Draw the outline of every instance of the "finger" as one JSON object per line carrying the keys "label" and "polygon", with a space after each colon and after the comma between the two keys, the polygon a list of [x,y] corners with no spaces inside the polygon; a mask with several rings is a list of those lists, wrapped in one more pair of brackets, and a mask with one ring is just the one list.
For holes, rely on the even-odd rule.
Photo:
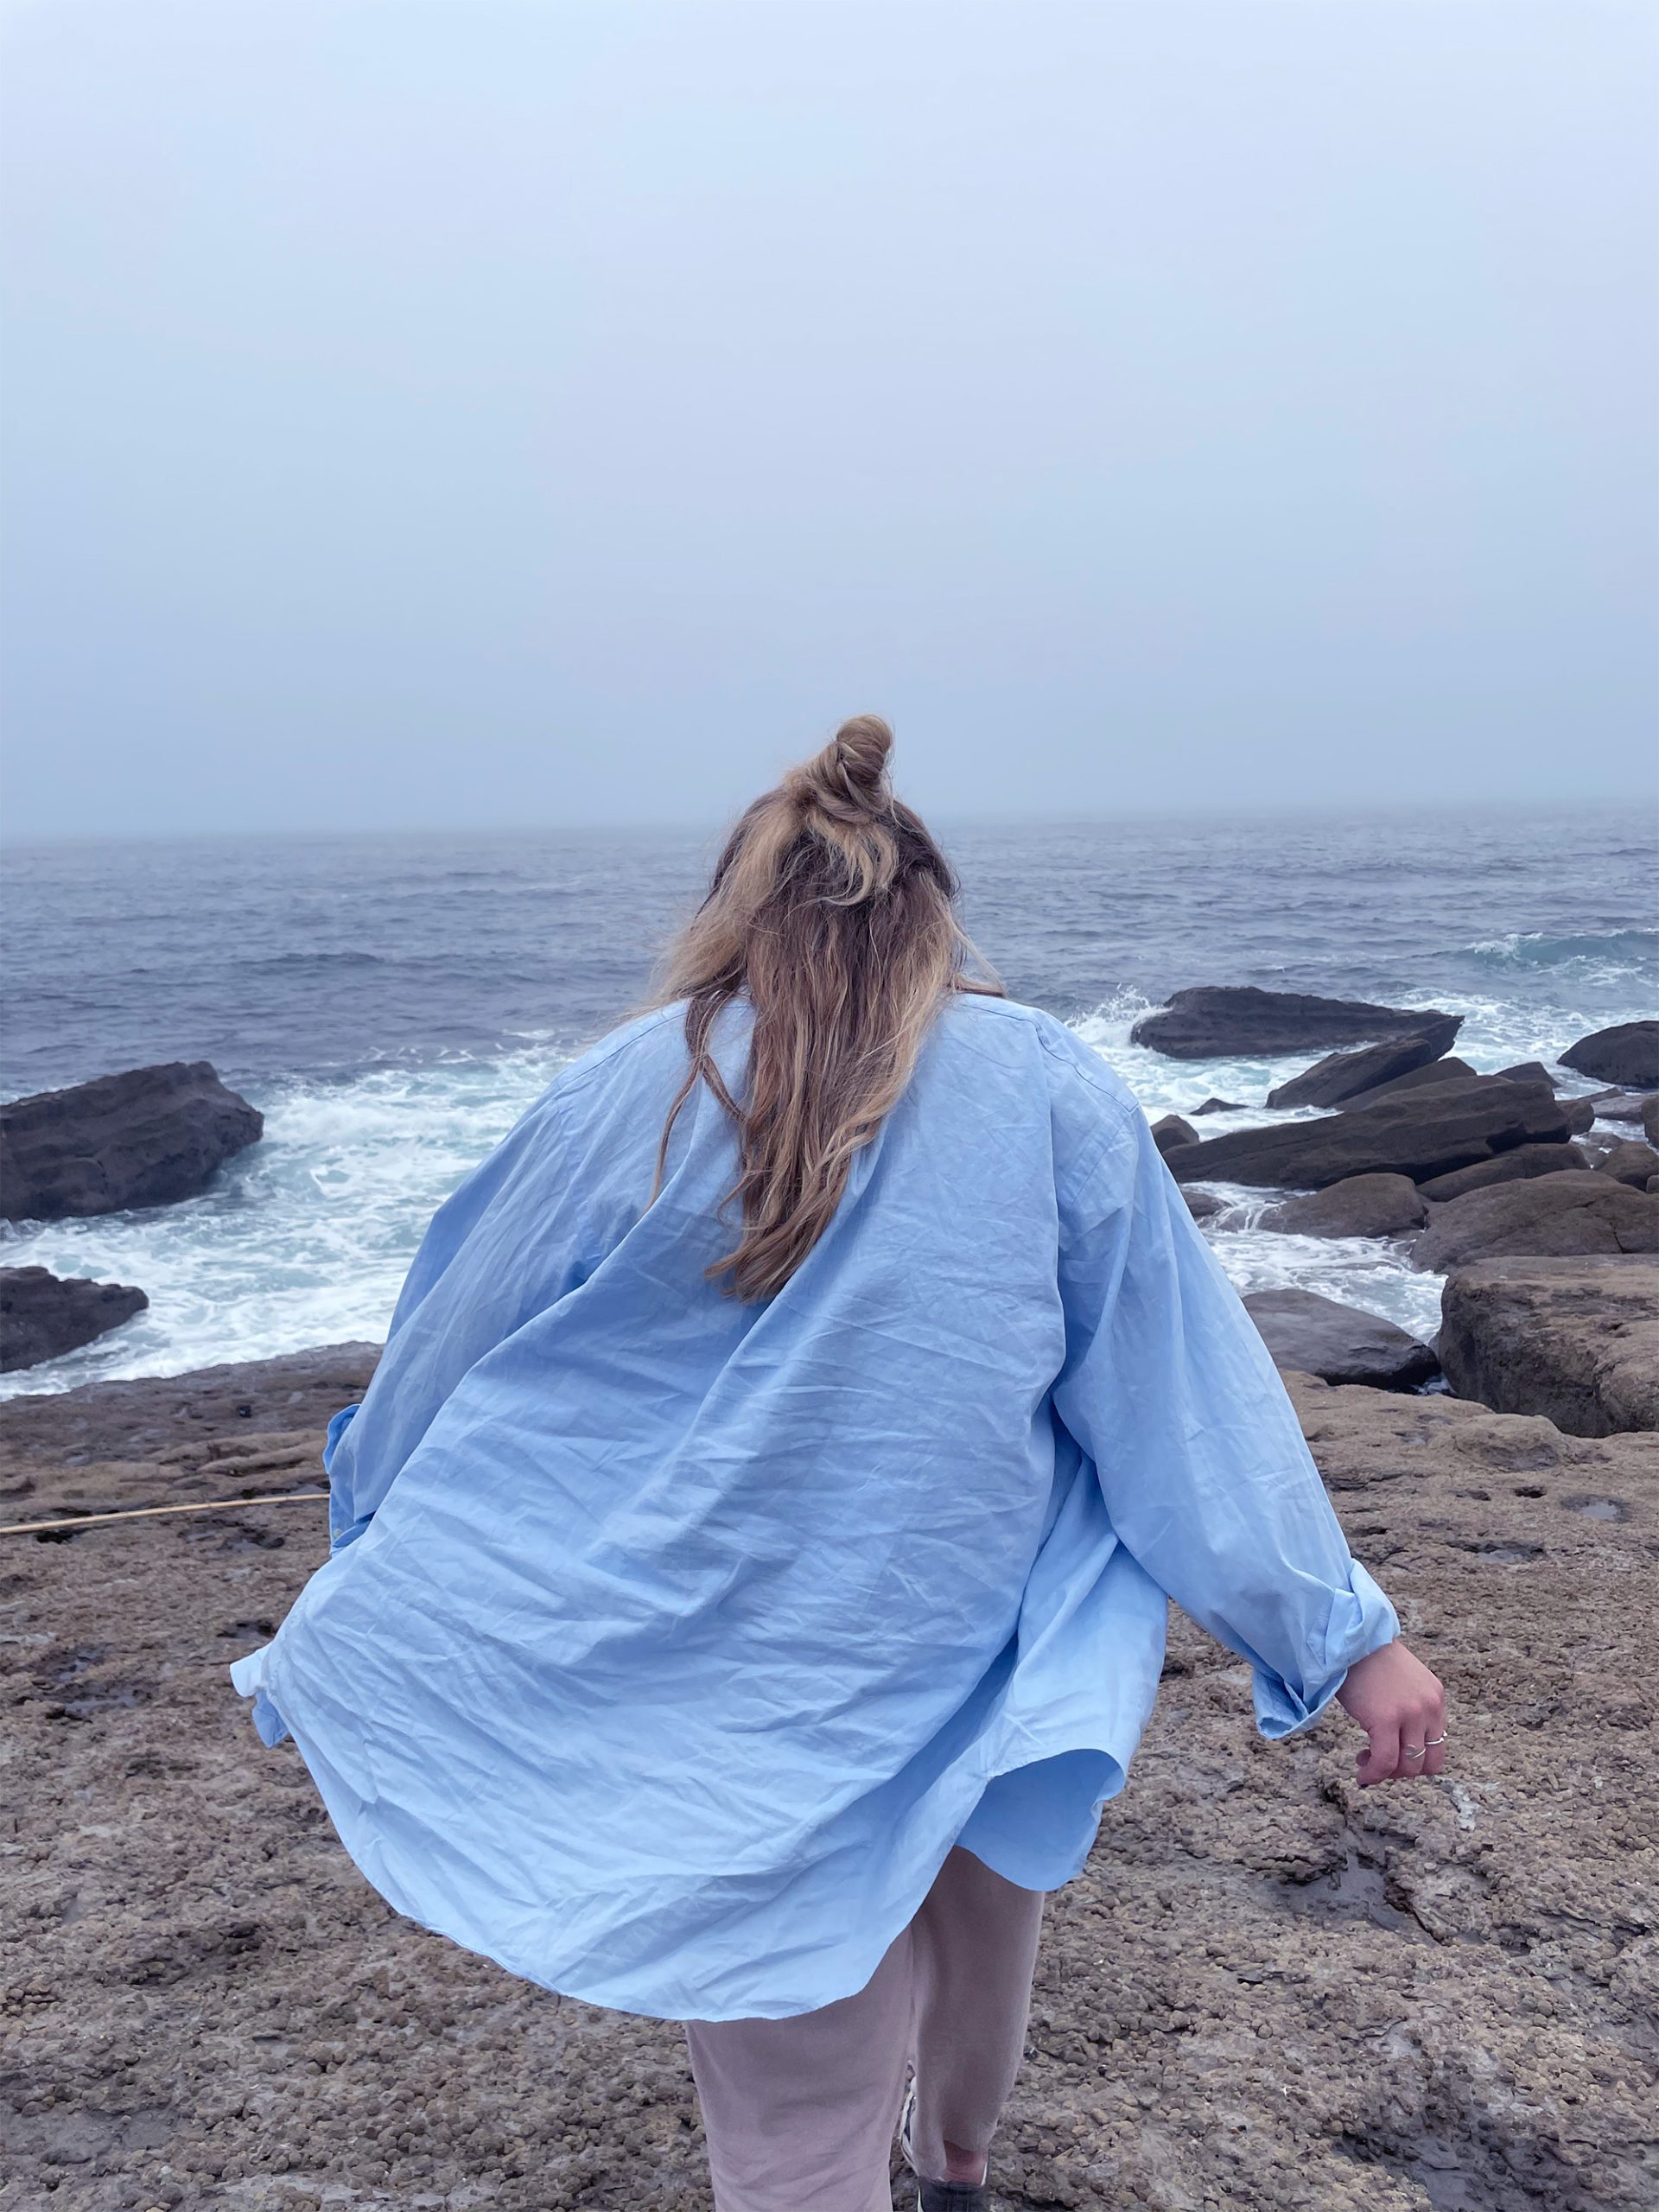
{"label": "finger", "polygon": [[1397,1726],[1382,1722],[1368,1730],[1368,1747],[1357,1756],[1357,1763],[1361,1786],[1370,1786],[1392,1778],[1398,1770],[1400,1738]]}
{"label": "finger", "polygon": [[1437,1777],[1444,1771],[1447,1745],[1445,1742],[1436,1743],[1432,1740],[1435,1738],[1446,1738],[1446,1730],[1444,1703],[1441,1702],[1429,1718],[1427,1734],[1424,1739],[1427,1748],[1425,1772],[1432,1777]]}

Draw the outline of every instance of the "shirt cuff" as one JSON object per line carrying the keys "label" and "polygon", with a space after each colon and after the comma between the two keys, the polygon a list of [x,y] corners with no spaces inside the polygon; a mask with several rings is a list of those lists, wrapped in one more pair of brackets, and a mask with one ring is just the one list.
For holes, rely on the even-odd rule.
{"label": "shirt cuff", "polygon": [[1253,1682],[1257,1728],[1266,1738],[1276,1740],[1306,1730],[1314,1723],[1341,1688],[1351,1666],[1398,1637],[1400,1625],[1394,1606],[1362,1565],[1351,1559],[1348,1586],[1336,1593],[1319,1650],[1310,1652],[1309,1677],[1299,1688],[1268,1669],[1257,1667]]}

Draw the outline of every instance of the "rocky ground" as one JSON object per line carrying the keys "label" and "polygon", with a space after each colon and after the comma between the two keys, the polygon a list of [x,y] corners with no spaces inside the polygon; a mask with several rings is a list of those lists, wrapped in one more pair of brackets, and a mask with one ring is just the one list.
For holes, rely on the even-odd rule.
{"label": "rocky ground", "polygon": [[[1190,1630],[1178,1627],[1159,1718],[1084,1877],[1052,1900],[1025,2069],[997,2152],[1004,2206],[1276,2212],[1636,2212],[1659,2201],[1659,1952],[1652,1581],[1659,1545],[1659,1435],[1582,1439],[1457,1400],[1298,1383],[1306,1429],[1357,1548],[1397,1596],[1411,1638],[1451,1685],[1453,1759],[1446,1781],[1360,1793],[1341,1717],[1287,1747],[1253,1737],[1244,1670]],[[292,1746],[263,1751],[225,1677],[228,1659],[265,1637],[326,1548],[321,1504],[243,1505],[0,1542],[5,1921],[0,1940],[0,2207],[6,2212],[221,2206],[240,2212],[709,2206],[697,2114],[677,2030],[560,2001],[391,1915],[339,1850]],[[353,1347],[199,1378],[111,1385],[3,1408],[0,1518],[314,1488],[322,1419],[362,1382],[370,1354]]]}

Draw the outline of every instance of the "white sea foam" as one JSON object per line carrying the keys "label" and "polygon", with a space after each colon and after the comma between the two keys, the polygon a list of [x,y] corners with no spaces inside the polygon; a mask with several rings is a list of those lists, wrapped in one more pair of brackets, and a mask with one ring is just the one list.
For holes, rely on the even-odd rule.
{"label": "white sea foam", "polygon": [[493,1059],[456,1059],[416,1071],[384,1067],[341,1084],[248,1085],[247,1095],[267,1116],[264,1141],[226,1165],[207,1195],[175,1205],[42,1225],[6,1240],[7,1263],[43,1265],[61,1274],[137,1284],[149,1294],[150,1306],[127,1325],[66,1358],[0,1378],[0,1396],[67,1389],[87,1381],[180,1372],[223,1362],[261,1358],[349,1338],[383,1339],[397,1292],[424,1227],[438,1205],[542,1090],[568,1056],[549,1046]]}

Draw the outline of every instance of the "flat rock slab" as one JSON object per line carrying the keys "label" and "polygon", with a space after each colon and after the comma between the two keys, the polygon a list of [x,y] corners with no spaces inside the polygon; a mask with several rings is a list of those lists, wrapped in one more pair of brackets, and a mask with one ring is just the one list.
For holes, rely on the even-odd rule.
{"label": "flat rock slab", "polygon": [[1423,1198],[1440,1204],[1491,1185],[1588,1168],[1592,1164],[1588,1154],[1576,1143],[1526,1143],[1451,1173],[1429,1179],[1418,1186]]}
{"label": "flat rock slab", "polygon": [[1173,1145],[1163,1156],[1177,1179],[1234,1181],[1256,1186],[1318,1189],[1351,1176],[1388,1172],[1420,1182],[1529,1143],[1567,1141],[1569,1117],[1549,1090],[1495,1077],[1473,1077],[1408,1091],[1312,1119],[1245,1128],[1191,1145]]}
{"label": "flat rock slab", "polygon": [[1430,1380],[1439,1371],[1435,1352],[1385,1318],[1300,1288],[1285,1288],[1249,1293],[1243,1301],[1281,1370],[1309,1373],[1331,1382],[1361,1383],[1381,1389],[1409,1390]]}
{"label": "flat rock slab", "polygon": [[[1085,1874],[1051,1901],[1024,2069],[995,2150],[995,2181],[1006,2212],[1148,2206],[1160,2212],[1650,2212],[1659,2099],[1652,2021],[1659,1993],[1659,1782],[1649,1686],[1659,1678],[1659,1624],[1647,1599],[1659,1537],[1659,1436],[1587,1440],[1464,1402],[1291,1381],[1307,1434],[1354,1545],[1403,1609],[1414,1642],[1449,1684],[1452,1762],[1446,1781],[1361,1792],[1353,1781],[1354,1733],[1338,1713],[1279,1747],[1255,1737],[1245,1668],[1178,1618],[1159,1713]],[[555,1999],[387,1911],[340,1852],[294,1750],[262,1751],[224,1676],[227,1661],[264,1639],[327,1550],[323,1506],[302,1503],[111,1526],[50,1541],[0,1537],[8,1764],[0,1932],[0,2104],[9,2212],[101,2212],[164,2204],[184,2212],[709,2212],[707,2171],[680,2031]],[[245,1376],[245,1418],[215,1383],[178,1425],[141,1409],[158,1451],[318,1452],[322,1433],[287,1429],[289,1376],[263,1392]],[[37,1510],[106,1484],[164,1495],[179,1470],[166,1458],[55,1470],[38,1408],[26,1457]],[[77,1421],[62,1396],[67,1441],[118,1446],[109,1404]]]}
{"label": "flat rock slab", "polygon": [[1165,1005],[1135,1021],[1131,1040],[1179,1058],[1274,1055],[1302,1050],[1322,1050],[1395,1038],[1440,1024],[1448,1043],[1461,1020],[1433,1009],[1399,1009],[1305,994],[1274,992],[1251,987],[1198,987],[1176,992]]}
{"label": "flat rock slab", "polygon": [[1513,1255],[1562,1256],[1650,1253],[1659,1249],[1659,1200],[1596,1170],[1560,1173],[1479,1189],[1432,1208],[1427,1226],[1410,1248],[1414,1264],[1440,1273],[1478,1259]]}
{"label": "flat rock slab", "polygon": [[1330,1054],[1268,1094],[1268,1107],[1332,1106],[1418,1071],[1446,1053],[1460,1025],[1461,1016],[1433,1016],[1422,1029],[1356,1050]]}
{"label": "flat rock slab", "polygon": [[1623,1257],[1502,1258],[1475,1262],[1452,1274],[1445,1287],[1438,1346],[1448,1382],[1458,1394],[1506,1412],[1541,1415],[1571,1433],[1591,1437],[1659,1427],[1659,1260]]}

